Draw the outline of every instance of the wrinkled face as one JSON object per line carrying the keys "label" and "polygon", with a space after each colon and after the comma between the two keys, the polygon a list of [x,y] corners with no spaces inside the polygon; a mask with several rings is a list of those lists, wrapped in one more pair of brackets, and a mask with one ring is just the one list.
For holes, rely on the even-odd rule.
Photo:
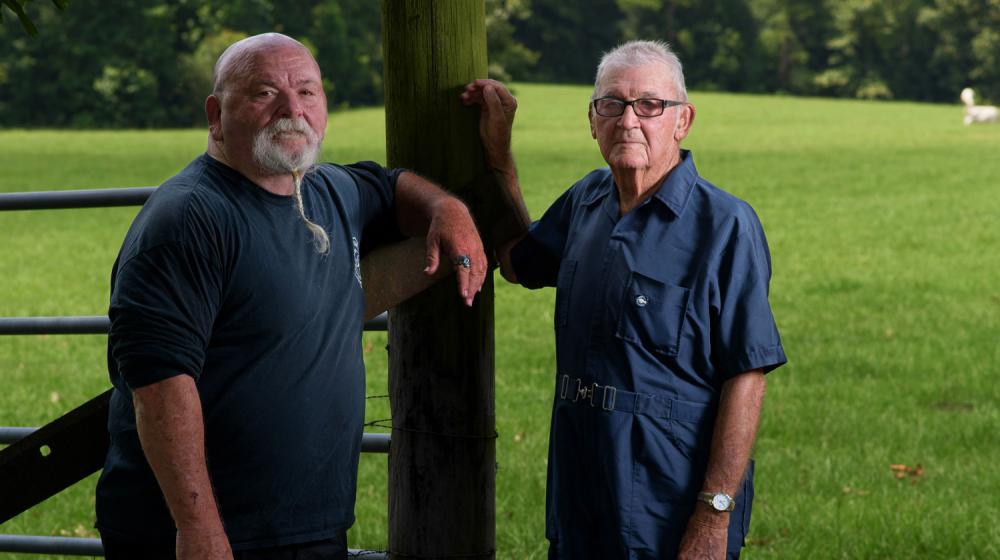
{"label": "wrinkled face", "polygon": [[219,111],[214,120],[209,110],[210,127],[213,138],[222,145],[226,158],[239,166],[250,165],[259,172],[267,174],[283,174],[295,169],[304,170],[315,161],[327,125],[327,106],[319,69],[311,55],[297,45],[285,45],[256,53],[247,66],[230,79],[218,103]]}
{"label": "wrinkled face", "polygon": [[[693,117],[693,108],[687,104],[666,108],[661,115],[654,117],[638,117],[631,106],[625,108],[625,112],[619,117],[606,117],[595,114],[592,104],[589,113],[592,135],[597,141],[604,158],[614,172],[642,171],[650,177],[663,177],[679,160],[679,143],[688,133]],[[677,100],[679,95],[667,70],[657,63],[631,68],[612,68],[604,75],[595,97],[613,96],[629,101],[641,98]]]}

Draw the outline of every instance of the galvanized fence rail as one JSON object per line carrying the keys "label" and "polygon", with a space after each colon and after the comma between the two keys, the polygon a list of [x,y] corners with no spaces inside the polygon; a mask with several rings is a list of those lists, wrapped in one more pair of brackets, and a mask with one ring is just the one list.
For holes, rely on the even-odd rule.
{"label": "galvanized fence rail", "polygon": [[[128,206],[142,205],[157,187],[134,187],[127,188],[71,190],[10,193],[0,193],[0,211],[69,209]],[[49,317],[0,317],[0,335],[83,334],[107,334],[110,324],[108,316],[53,316]],[[0,534],[0,552],[89,556],[103,556],[103,548],[99,539],[70,537],[11,535]],[[378,433],[363,433],[361,451],[368,453],[387,453],[390,445],[390,434]],[[0,427],[0,445],[12,444],[28,436],[38,428],[30,427]],[[351,549],[348,556],[370,560],[384,560],[389,557],[383,552]],[[384,313],[364,324],[365,331],[387,331],[387,314]]]}
{"label": "galvanized fence rail", "polygon": [[[48,317],[38,316],[36,317],[0,317],[0,335],[30,335],[53,334],[107,334],[110,324],[109,318],[105,316],[54,316]],[[383,313],[364,324],[364,331],[387,331],[387,313]]]}
{"label": "galvanized fence rail", "polygon": [[87,208],[129,206],[142,205],[157,187],[134,187],[130,188],[96,189],[29,192],[9,193],[0,193],[0,211],[9,210],[41,210]]}

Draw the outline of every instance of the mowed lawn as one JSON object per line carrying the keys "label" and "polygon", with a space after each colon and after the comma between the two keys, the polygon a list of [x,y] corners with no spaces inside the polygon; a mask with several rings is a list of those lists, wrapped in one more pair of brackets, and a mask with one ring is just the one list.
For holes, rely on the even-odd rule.
{"label": "mowed lawn", "polygon": [[[963,127],[960,106],[867,102],[693,92],[698,115],[689,141],[701,173],[719,186],[751,202],[763,221],[773,256],[771,299],[790,363],[771,375],[757,448],[757,499],[745,558],[995,558],[1000,556],[1000,448],[997,371],[1000,360],[1000,126]],[[554,385],[553,290],[527,291],[497,277],[496,315],[497,423],[497,557],[506,559],[545,558],[544,493],[549,413]],[[0,316],[105,314],[110,270],[135,208],[0,213]],[[204,150],[204,130],[141,132],[0,131],[0,191],[156,185]],[[0,337],[0,426],[41,425],[107,388],[105,336]],[[529,208],[535,218],[574,180],[603,163],[585,120],[589,87],[517,85],[520,109],[513,143]],[[0,527],[0,533],[93,536],[93,477]],[[350,535],[351,547],[383,550],[387,542],[386,455],[362,456],[356,524]],[[369,109],[332,114],[324,156],[334,161],[384,160],[383,112]],[[368,367],[368,421],[387,418],[385,335],[369,332],[363,341]]]}

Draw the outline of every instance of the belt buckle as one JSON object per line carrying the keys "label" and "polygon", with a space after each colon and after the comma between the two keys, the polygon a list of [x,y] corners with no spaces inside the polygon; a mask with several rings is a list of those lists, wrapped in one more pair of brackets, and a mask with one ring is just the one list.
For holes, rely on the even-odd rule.
{"label": "belt buckle", "polygon": [[615,406],[617,391],[616,387],[608,385],[609,386],[604,386],[604,391],[601,406],[603,410],[609,411],[613,411]]}
{"label": "belt buckle", "polygon": [[[594,382],[589,388],[588,392],[589,402],[592,407],[596,406],[593,399],[595,394],[603,387]],[[605,392],[605,396],[607,387],[604,386]]]}
{"label": "belt buckle", "polygon": [[577,378],[577,387],[573,399],[573,403],[578,402],[581,398],[585,400],[590,400],[592,404],[593,390],[593,386],[589,385],[586,386],[582,384],[582,380]]}

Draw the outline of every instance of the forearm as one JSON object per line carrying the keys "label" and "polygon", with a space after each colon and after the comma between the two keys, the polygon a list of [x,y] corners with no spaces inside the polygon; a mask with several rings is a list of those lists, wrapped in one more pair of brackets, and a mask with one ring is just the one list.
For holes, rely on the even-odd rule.
{"label": "forearm", "polygon": [[[752,370],[732,378],[723,385],[710,450],[709,459],[702,488],[706,492],[723,492],[735,498],[745,474],[756,435],[766,386],[765,376],[761,370]],[[696,507],[696,518],[719,525],[727,525],[729,515],[714,512],[705,504],[699,501]]]}
{"label": "forearm", "polygon": [[398,243],[377,248],[367,255],[361,262],[361,271],[365,295],[365,306],[364,319],[369,320],[428,288],[442,277],[452,273],[449,267],[440,267],[432,276],[422,272],[425,261],[425,239],[412,238]]}
{"label": "forearm", "polygon": [[412,172],[402,172],[397,179],[395,194],[397,222],[401,232],[412,237],[421,237],[427,234],[432,221],[438,216],[448,220],[448,216],[459,214],[468,215],[468,209],[461,201],[433,183]]}
{"label": "forearm", "polygon": [[[744,476],[756,435],[766,383],[762,370],[752,370],[732,378],[723,385],[710,449],[709,460],[701,490],[713,493],[723,492],[735,498]],[[703,559],[721,559],[726,557],[730,513],[714,511],[710,506],[699,500],[690,519],[677,556],[678,560]]]}
{"label": "forearm", "polygon": [[488,158],[488,163],[497,180],[501,182],[509,209],[515,213],[519,222],[523,224],[525,233],[531,221],[520,187],[516,166],[512,153],[508,151],[500,156]]}
{"label": "forearm", "polygon": [[206,465],[203,418],[200,398],[193,378],[187,375],[179,375],[133,391],[136,413],[136,424],[143,450],[163,493],[172,516],[179,531],[192,529],[209,534],[225,532],[212,489]]}
{"label": "forearm", "polygon": [[765,375],[759,370],[752,370],[732,378],[723,385],[703,488],[704,490],[714,492],[725,492],[731,496],[735,495],[743,479],[757,432],[766,385]]}
{"label": "forearm", "polygon": [[489,162],[493,173],[502,186],[508,212],[515,214],[514,220],[518,225],[518,234],[502,244],[495,249],[502,276],[509,282],[517,283],[517,278],[510,257],[510,251],[527,234],[531,221],[520,187],[516,167],[512,154],[508,151],[505,156]]}

